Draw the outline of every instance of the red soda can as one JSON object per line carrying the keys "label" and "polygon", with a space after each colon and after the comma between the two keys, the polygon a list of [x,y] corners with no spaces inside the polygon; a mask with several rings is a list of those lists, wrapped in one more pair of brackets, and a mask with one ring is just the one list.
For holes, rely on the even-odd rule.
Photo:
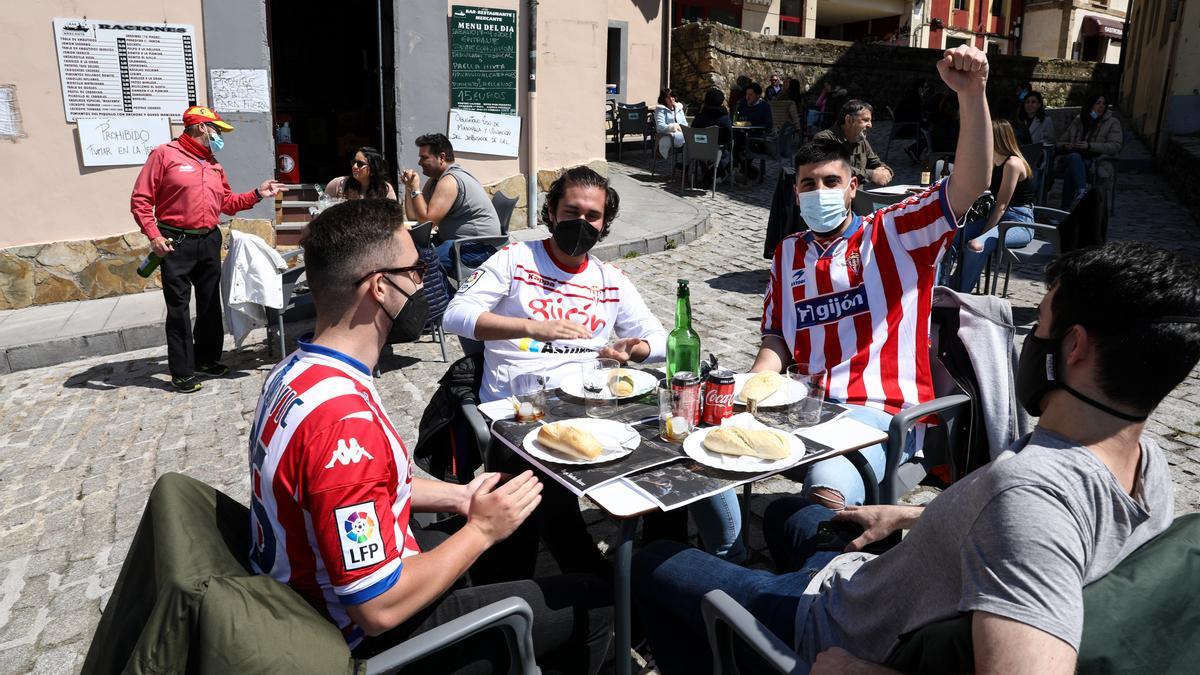
{"label": "red soda can", "polygon": [[723,419],[731,417],[733,413],[735,380],[733,371],[723,369],[715,369],[709,372],[704,388],[702,422],[711,425],[719,425]]}
{"label": "red soda can", "polygon": [[701,381],[698,374],[688,371],[681,371],[674,374],[671,380],[671,389],[679,394],[680,405],[683,410],[692,409],[692,423],[693,427],[699,424],[701,415]]}

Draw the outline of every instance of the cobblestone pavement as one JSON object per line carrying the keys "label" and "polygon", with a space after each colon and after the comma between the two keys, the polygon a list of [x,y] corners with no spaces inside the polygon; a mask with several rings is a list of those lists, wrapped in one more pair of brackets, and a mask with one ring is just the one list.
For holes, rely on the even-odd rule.
{"label": "cobblestone pavement", "polygon": [[[243,502],[247,501],[246,434],[263,378],[272,365],[259,337],[248,342],[258,345],[226,359],[235,372],[228,378],[206,383],[203,392],[185,397],[169,392],[163,347],[0,376],[0,607],[0,673],[77,673],[155,479],[166,471],[179,471],[208,482]],[[729,368],[746,369],[753,359],[767,263],[760,255],[771,182],[719,191],[715,200],[697,190],[686,195],[711,210],[711,227],[707,235],[686,247],[620,262],[665,324],[672,323],[675,278],[691,279],[695,319],[706,351],[713,351]],[[1125,172],[1120,175],[1119,210],[1110,228],[1112,238],[1150,241],[1200,257],[1200,230],[1153,174]],[[1195,372],[1154,415],[1148,429],[1169,453],[1175,478],[1179,512],[1200,510],[1196,478],[1200,471],[1200,373]],[[437,348],[429,342],[401,347],[385,363],[379,388],[404,437],[414,440],[416,423],[445,366],[437,360]],[[1042,290],[1032,268],[1014,271],[1011,298],[1018,323],[1029,325]],[[616,533],[596,510],[587,512],[596,538],[611,544]],[[902,157],[898,143],[893,153],[901,181],[913,182],[917,168]],[[631,165],[611,165],[613,169],[650,182],[644,156]],[[756,488],[756,494],[793,489],[782,481]],[[750,528],[750,545],[762,548],[756,520]],[[757,496],[752,509],[759,516],[769,497]],[[874,136],[885,139],[886,128],[881,124]]]}

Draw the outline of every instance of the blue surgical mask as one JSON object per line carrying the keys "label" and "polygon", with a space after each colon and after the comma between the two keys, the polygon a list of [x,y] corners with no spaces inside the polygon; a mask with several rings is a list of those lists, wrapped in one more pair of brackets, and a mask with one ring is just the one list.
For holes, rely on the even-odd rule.
{"label": "blue surgical mask", "polygon": [[845,202],[846,191],[842,189],[820,189],[811,191],[799,193],[798,200],[801,216],[812,231],[819,234],[825,234],[836,230],[844,221],[848,211],[848,207]]}
{"label": "blue surgical mask", "polygon": [[209,136],[210,140],[209,145],[210,150],[215,153],[221,150],[224,146],[224,141],[220,134],[214,131],[210,131]]}
{"label": "blue surgical mask", "polygon": [[1091,118],[1091,119],[1096,120],[1101,115],[1096,112],[1094,110],[1089,113]]}

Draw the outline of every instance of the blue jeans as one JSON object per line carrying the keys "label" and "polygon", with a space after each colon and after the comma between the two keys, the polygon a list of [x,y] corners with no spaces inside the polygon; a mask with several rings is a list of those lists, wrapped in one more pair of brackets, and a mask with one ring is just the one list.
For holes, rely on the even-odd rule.
{"label": "blue jeans", "polygon": [[[472,270],[480,266],[498,250],[490,245],[474,242],[465,242],[460,248],[463,270]],[[455,264],[452,239],[441,243],[436,248],[440,264],[448,280],[454,278],[455,272]]]}
{"label": "blue jeans", "polygon": [[1080,152],[1070,152],[1064,156],[1064,186],[1062,192],[1062,208],[1066,210],[1077,195],[1087,187],[1088,181],[1088,172],[1090,161]]}
{"label": "blue jeans", "polygon": [[[794,644],[796,612],[801,595],[812,576],[834,557],[835,553],[821,553],[798,570],[787,574],[775,574],[765,570],[748,569],[674,542],[658,541],[646,546],[634,556],[632,568],[632,588],[634,604],[660,673],[712,673],[713,664],[701,610],[701,599],[710,590],[721,589],[749,611],[771,631],[788,645]],[[755,666],[754,655],[738,652],[743,672],[770,672],[764,664]]]}
{"label": "blue jeans", "polygon": [[689,513],[696,525],[705,550],[722,559],[739,564],[746,557],[746,550],[741,533],[741,512],[735,490],[728,490],[688,505]]}
{"label": "blue jeans", "polygon": [[[837,491],[842,495],[846,505],[860,505],[864,502],[866,494],[865,487],[858,471],[850,461],[844,457],[836,457],[813,464],[810,468],[806,480],[803,494],[808,497],[815,488],[825,488]],[[858,406],[850,406],[849,418],[884,431],[888,429],[892,416],[883,410]],[[882,479],[886,465],[886,442],[859,451],[867,460],[878,478]],[[908,446],[904,450],[902,462],[912,457],[916,450],[914,435],[910,434],[908,438]]]}
{"label": "blue jeans", "polygon": [[[987,258],[997,247],[999,227],[984,232],[987,222],[986,217],[967,223],[963,230],[962,262],[954,287],[961,292],[968,293],[973,291],[986,264]],[[1028,228],[1018,227],[1007,230],[1005,238],[1006,246],[1012,248],[1026,246],[1033,238],[1033,231]],[[1011,206],[1004,213],[1000,221],[1035,222],[1031,206]],[[976,239],[982,239],[983,250],[976,252],[965,243]]]}

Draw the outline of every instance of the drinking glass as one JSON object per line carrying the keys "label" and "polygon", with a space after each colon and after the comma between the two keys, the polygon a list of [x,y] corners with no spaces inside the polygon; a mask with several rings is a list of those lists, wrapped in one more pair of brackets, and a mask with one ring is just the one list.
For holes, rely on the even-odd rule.
{"label": "drinking glass", "polygon": [[805,395],[789,405],[788,412],[790,424],[795,427],[809,427],[819,423],[821,415],[822,404],[825,398],[825,374],[824,370],[810,371],[808,364],[793,364],[788,367],[787,372],[789,391],[796,388],[797,383],[803,386]]}
{"label": "drinking glass", "polygon": [[545,416],[546,402],[546,377],[542,372],[538,371],[520,373],[512,377],[510,386],[512,395],[515,399],[514,406],[515,417],[518,422],[529,422],[541,419]]}
{"label": "drinking glass", "polygon": [[657,394],[659,409],[659,437],[664,441],[676,443],[682,442],[694,428],[695,409],[699,402],[698,397],[687,395],[683,392],[672,388],[670,381],[666,379],[660,379],[657,385]]}
{"label": "drinking glass", "polygon": [[613,371],[620,367],[620,363],[613,359],[600,358],[595,360],[580,363],[586,415],[595,418],[610,418],[617,409],[617,397],[610,392],[608,380]]}

